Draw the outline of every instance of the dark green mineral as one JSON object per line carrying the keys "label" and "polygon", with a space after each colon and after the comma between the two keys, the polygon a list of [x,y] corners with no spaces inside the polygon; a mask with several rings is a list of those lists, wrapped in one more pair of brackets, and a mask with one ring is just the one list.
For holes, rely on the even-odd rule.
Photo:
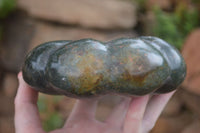
{"label": "dark green mineral", "polygon": [[104,43],[91,39],[84,39],[76,41],[55,41],[42,44],[31,51],[27,56],[22,70],[24,80],[33,88],[41,92],[49,94],[59,94],[77,98],[95,96],[113,93],[136,96],[140,96],[152,93],[166,93],[175,90],[180,83],[184,80],[186,72],[186,67],[183,59],[178,50],[161,39],[154,37],[141,37],[137,38],[123,38]]}

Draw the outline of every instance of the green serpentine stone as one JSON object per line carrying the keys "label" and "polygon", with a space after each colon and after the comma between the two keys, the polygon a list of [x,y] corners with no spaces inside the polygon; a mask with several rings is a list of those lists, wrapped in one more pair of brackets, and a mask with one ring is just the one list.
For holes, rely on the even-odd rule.
{"label": "green serpentine stone", "polygon": [[48,42],[40,45],[31,51],[27,56],[22,69],[24,80],[33,88],[41,92],[49,94],[59,94],[77,98],[95,96],[113,93],[134,96],[140,96],[152,93],[166,93],[175,90],[180,83],[184,80],[186,72],[186,67],[183,58],[177,50],[166,42],[156,37],[140,37],[138,38],[123,38],[104,43],[93,39],[84,39],[76,41],[58,41]]}

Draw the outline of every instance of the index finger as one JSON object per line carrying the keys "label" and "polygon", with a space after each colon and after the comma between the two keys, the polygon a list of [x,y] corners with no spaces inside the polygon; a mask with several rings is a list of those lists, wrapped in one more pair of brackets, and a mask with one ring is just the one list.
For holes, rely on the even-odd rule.
{"label": "index finger", "polygon": [[15,121],[14,119],[15,125],[16,133],[28,133],[26,132],[32,133],[36,133],[34,132],[40,133],[44,133],[44,130],[43,132],[41,122],[40,120],[37,106],[38,92],[35,91],[27,85],[24,81],[22,77],[22,73],[21,72],[18,74],[19,84],[18,91],[15,100]]}
{"label": "index finger", "polygon": [[127,112],[125,120],[123,129],[123,133],[139,133],[141,130],[141,126],[143,117],[146,107],[147,104],[149,99],[149,95],[145,95],[147,96],[138,97],[134,97],[130,103],[129,108]]}
{"label": "index finger", "polygon": [[145,132],[149,132],[153,127],[164,108],[167,103],[172,96],[175,92],[175,91],[172,92],[164,94],[155,95],[150,98],[152,99],[150,99],[145,112],[143,119],[143,128],[144,126],[143,131]]}

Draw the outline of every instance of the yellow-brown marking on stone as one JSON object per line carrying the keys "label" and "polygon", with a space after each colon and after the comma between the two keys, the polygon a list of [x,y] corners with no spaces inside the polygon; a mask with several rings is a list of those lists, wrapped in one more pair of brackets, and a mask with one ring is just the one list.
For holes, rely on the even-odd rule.
{"label": "yellow-brown marking on stone", "polygon": [[79,89],[79,93],[83,93],[89,91],[90,91],[95,88],[95,87],[99,85],[99,82],[103,79],[103,75],[101,74],[96,73],[96,70],[100,70],[100,69],[102,70],[104,66],[103,61],[98,59],[93,55],[89,54],[87,54],[81,57],[82,58],[77,64],[77,68],[79,68],[81,72],[82,72],[80,77],[79,78],[79,82],[81,85]]}
{"label": "yellow-brown marking on stone", "polygon": [[145,85],[144,84],[144,82],[147,77],[151,72],[148,72],[144,74],[140,75],[131,75],[126,69],[125,72],[124,71],[123,76],[124,80],[129,81],[136,85],[141,86]]}

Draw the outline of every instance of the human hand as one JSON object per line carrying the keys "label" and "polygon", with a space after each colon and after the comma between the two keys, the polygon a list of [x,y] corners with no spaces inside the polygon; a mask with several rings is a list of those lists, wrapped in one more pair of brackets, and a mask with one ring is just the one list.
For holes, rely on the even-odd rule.
{"label": "human hand", "polygon": [[[160,95],[155,95],[151,97],[148,95],[142,97],[126,98],[118,105],[115,108],[109,117],[103,122],[97,121],[95,118],[95,113],[98,100],[88,99],[78,100],[73,109],[71,114],[66,122],[62,128],[49,132],[52,133],[148,133],[153,127],[166,104],[174,92]],[[42,128],[41,121],[39,117],[38,107],[37,109],[38,92],[29,87],[24,81],[20,72],[18,76],[19,82],[19,86],[17,94],[15,100],[15,127],[16,133],[46,133]]]}

